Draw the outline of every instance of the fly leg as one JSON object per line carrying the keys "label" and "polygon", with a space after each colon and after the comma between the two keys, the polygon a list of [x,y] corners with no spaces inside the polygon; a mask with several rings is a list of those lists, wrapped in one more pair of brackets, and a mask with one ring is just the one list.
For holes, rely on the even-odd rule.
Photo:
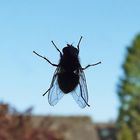
{"label": "fly leg", "polygon": [[84,98],[82,92],[82,88],[80,83],[79,82],[80,88],[80,90],[81,96],[84,101],[89,108],[90,106]]}
{"label": "fly leg", "polygon": [[100,62],[97,63],[88,65],[85,67],[81,69],[84,70],[92,66],[94,66],[102,63]]}
{"label": "fly leg", "polygon": [[33,53],[40,57],[44,59],[50,64],[53,66],[59,67],[58,66],[57,64],[54,64],[49,60],[45,57],[42,56],[34,51],[33,52]]}
{"label": "fly leg", "polygon": [[43,95],[43,96],[47,95],[45,94],[50,91],[53,86],[55,79],[57,75],[58,74],[55,74],[52,79],[52,80],[51,84],[49,88]]}
{"label": "fly leg", "polygon": [[79,52],[79,49],[80,43],[83,37],[81,36],[77,46]]}
{"label": "fly leg", "polygon": [[54,46],[60,54],[61,58],[62,57],[62,53],[61,52],[58,48],[53,41],[51,41]]}
{"label": "fly leg", "polygon": [[50,88],[42,95],[45,96],[47,92],[49,92],[53,86],[53,84],[51,84]]}

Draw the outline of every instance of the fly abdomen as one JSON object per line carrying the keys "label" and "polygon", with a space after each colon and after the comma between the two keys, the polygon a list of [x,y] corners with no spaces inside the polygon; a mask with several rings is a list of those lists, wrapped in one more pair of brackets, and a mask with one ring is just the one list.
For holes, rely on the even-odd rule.
{"label": "fly abdomen", "polygon": [[78,84],[79,82],[79,75],[74,73],[75,72],[62,72],[58,74],[58,80],[59,88],[66,94],[74,90]]}

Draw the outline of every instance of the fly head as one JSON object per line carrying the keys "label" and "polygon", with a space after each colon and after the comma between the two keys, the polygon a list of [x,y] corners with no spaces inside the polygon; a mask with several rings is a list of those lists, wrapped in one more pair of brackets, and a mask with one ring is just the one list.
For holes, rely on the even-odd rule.
{"label": "fly head", "polygon": [[79,50],[72,45],[68,44],[67,45],[67,46],[62,49],[64,50],[62,50],[64,55],[76,57],[78,57],[79,51]]}

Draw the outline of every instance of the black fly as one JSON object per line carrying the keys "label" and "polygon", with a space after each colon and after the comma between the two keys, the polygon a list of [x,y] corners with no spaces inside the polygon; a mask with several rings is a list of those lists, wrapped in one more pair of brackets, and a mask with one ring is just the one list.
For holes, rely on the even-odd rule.
{"label": "black fly", "polygon": [[[51,84],[49,88],[43,95],[44,96],[48,91],[48,100],[49,104],[53,106],[57,104],[58,102],[63,96],[65,94],[71,93],[74,99],[78,104],[81,108],[83,108],[87,106],[91,106],[88,103],[88,93],[85,75],[84,72],[84,70],[91,66],[94,66],[101,63],[102,62],[99,62],[95,64],[87,65],[86,67],[82,68],[81,64],[80,64],[78,56],[79,54],[79,46],[82,39],[82,35],[78,43],[77,47],[76,49],[73,45],[67,44],[67,46],[62,49],[63,53],[59,50],[53,41],[51,42],[60,54],[60,60],[58,64],[54,64],[49,60],[45,57],[42,56],[34,51],[32,52],[34,53],[38,56],[44,59],[53,66],[57,67],[56,68],[56,69],[53,76]],[[77,92],[76,90],[78,89],[79,91]]]}

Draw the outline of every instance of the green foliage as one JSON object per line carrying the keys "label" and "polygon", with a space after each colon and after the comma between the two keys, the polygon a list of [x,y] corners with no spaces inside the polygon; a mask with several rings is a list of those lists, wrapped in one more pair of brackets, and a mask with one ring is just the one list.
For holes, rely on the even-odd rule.
{"label": "green foliage", "polygon": [[[130,137],[134,136],[133,137],[134,140],[140,140],[138,137],[140,134],[140,34],[138,35],[137,35],[132,44],[130,47],[128,47],[125,61],[123,65],[124,74],[120,81],[118,88],[118,95],[121,103],[119,111],[118,123],[120,130],[126,127],[127,127],[127,129],[119,132],[119,135],[123,135],[121,136],[121,140],[128,140],[128,138],[122,138],[126,135],[130,135],[128,133],[128,131],[130,131],[129,133],[132,133],[132,136],[128,136]],[[125,123],[126,125],[123,124]]]}
{"label": "green foliage", "polygon": [[133,138],[132,133],[130,129],[127,125],[126,123],[123,123],[121,128],[120,131],[119,135],[118,136],[118,140],[133,140]]}

